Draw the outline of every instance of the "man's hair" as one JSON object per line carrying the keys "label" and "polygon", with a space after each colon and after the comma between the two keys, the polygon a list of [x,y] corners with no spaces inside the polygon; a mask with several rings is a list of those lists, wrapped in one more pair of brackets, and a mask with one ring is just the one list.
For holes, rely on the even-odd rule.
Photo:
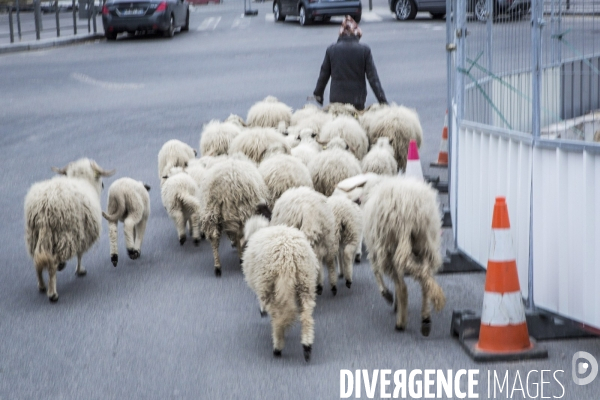
{"label": "man's hair", "polygon": [[339,36],[355,36],[359,38],[362,36],[362,32],[355,20],[349,15],[346,15],[343,21],[339,31]]}

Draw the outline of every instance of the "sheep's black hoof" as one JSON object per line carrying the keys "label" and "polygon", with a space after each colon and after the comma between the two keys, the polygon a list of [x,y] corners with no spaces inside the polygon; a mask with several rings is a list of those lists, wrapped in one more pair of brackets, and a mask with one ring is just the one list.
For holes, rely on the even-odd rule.
{"label": "sheep's black hoof", "polygon": [[422,319],[421,330],[422,335],[426,337],[430,335],[432,323],[430,318],[429,317]]}
{"label": "sheep's black hoof", "polygon": [[352,282],[348,280],[346,280],[346,286],[349,290],[351,288]]}
{"label": "sheep's black hoof", "polygon": [[322,285],[318,284],[320,285],[317,285],[316,291],[317,295],[321,295],[323,290],[323,289]]}
{"label": "sheep's black hoof", "polygon": [[58,294],[53,294],[55,295],[49,296],[49,300],[50,302],[55,303],[57,302],[59,298]]}
{"label": "sheep's black hoof", "polygon": [[45,293],[47,289],[45,286],[41,287],[38,286],[38,289],[40,293]]}
{"label": "sheep's black hoof", "polygon": [[304,354],[304,358],[306,362],[310,361],[311,352],[312,350],[312,346],[310,345],[303,345]]}
{"label": "sheep's black hoof", "polygon": [[356,254],[355,257],[354,262],[356,263],[360,263],[361,261],[361,256],[360,254]]}
{"label": "sheep's black hoof", "polygon": [[398,307],[397,303],[394,303],[393,308],[395,314],[397,311],[397,307]]}
{"label": "sheep's black hoof", "polygon": [[180,245],[184,245],[184,244],[186,241],[186,236],[181,236],[179,239]]}
{"label": "sheep's black hoof", "polygon": [[131,249],[127,249],[128,253],[130,259],[134,260],[138,258],[139,258],[140,254],[137,250]]}
{"label": "sheep's black hoof", "polygon": [[260,310],[260,314],[261,318],[267,317],[267,312],[262,310]]}
{"label": "sheep's black hoof", "polygon": [[196,238],[194,240],[194,244],[197,248],[198,247],[200,243],[200,239]]}
{"label": "sheep's black hoof", "polygon": [[396,331],[402,332],[406,329],[402,326],[396,325],[395,328]]}
{"label": "sheep's black hoof", "polygon": [[282,353],[281,350],[275,349],[274,349],[273,353],[275,357],[281,357]]}
{"label": "sheep's black hoof", "polygon": [[201,240],[205,240],[206,238],[205,234],[203,233],[202,232],[200,236]]}
{"label": "sheep's black hoof", "polygon": [[58,271],[62,271],[66,266],[66,263],[64,262],[60,263],[59,262],[57,269]]}
{"label": "sheep's black hoof", "polygon": [[115,268],[116,266],[117,268],[118,260],[118,255],[116,254],[112,254],[111,257],[111,262]]}
{"label": "sheep's black hoof", "polygon": [[393,297],[392,293],[386,290],[387,291],[382,292],[382,295],[386,301],[390,304],[394,303],[393,302]]}
{"label": "sheep's black hoof", "polygon": [[335,295],[336,297],[337,292],[337,288],[335,285],[331,287],[331,291],[334,297]]}
{"label": "sheep's black hoof", "polygon": [[215,270],[214,270],[216,278],[217,277],[221,277],[221,268],[216,268],[215,266]]}
{"label": "sheep's black hoof", "polygon": [[79,277],[83,277],[87,275],[87,270],[83,269],[79,271],[76,271],[76,275]]}

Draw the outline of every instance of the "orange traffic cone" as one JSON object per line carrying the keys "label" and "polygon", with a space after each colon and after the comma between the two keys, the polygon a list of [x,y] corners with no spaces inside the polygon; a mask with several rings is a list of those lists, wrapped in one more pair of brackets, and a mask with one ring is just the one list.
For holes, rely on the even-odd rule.
{"label": "orange traffic cone", "polygon": [[416,141],[412,138],[409,143],[406,169],[404,175],[407,176],[411,176],[421,180],[424,180],[421,163],[419,157],[417,145]]}
{"label": "orange traffic cone", "polygon": [[440,151],[439,151],[437,163],[431,163],[430,166],[433,167],[447,168],[448,164],[448,112],[446,112],[442,134],[442,138],[440,146]]}
{"label": "orange traffic cone", "polygon": [[504,197],[497,197],[494,207],[492,225],[492,233],[486,277],[485,289],[479,336],[479,340],[472,348],[473,354],[476,361],[487,361],[516,360],[547,357],[547,350],[537,347],[533,339],[529,337],[524,307],[522,301],[515,256],[512,246],[508,208]]}

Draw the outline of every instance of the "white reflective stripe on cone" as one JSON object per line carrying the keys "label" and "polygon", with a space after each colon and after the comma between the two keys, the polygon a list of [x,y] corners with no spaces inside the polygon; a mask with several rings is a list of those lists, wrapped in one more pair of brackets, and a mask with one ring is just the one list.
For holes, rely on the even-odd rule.
{"label": "white reflective stripe on cone", "polygon": [[523,323],[526,321],[525,313],[520,292],[502,293],[484,292],[483,307],[481,319],[481,323],[486,325],[497,326],[515,325]]}
{"label": "white reflective stripe on cone", "polygon": [[492,233],[490,241],[490,248],[488,261],[499,262],[511,261],[515,260],[515,254],[513,248],[513,243],[510,229],[496,229],[492,229]]}
{"label": "white reflective stripe on cone", "polygon": [[[403,174],[408,177],[413,177],[424,181],[424,178],[421,165],[419,160],[414,160],[416,161],[408,161],[406,167],[406,172]],[[400,170],[399,175],[402,175],[402,172]]]}

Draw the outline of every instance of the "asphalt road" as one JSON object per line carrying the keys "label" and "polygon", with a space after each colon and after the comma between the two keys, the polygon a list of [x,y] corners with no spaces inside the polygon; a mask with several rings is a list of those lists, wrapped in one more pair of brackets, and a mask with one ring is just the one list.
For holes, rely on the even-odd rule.
{"label": "asphalt road", "polygon": [[[293,20],[277,25],[267,18],[271,4],[252,4],[260,12],[255,18],[241,18],[242,5],[226,3],[220,6],[198,7],[192,15],[190,32],[167,39],[148,36],[0,56],[0,156],[3,168],[0,200],[2,253],[5,259],[0,286],[0,399],[153,399],[184,398],[331,399],[340,397],[340,370],[479,369],[479,398],[487,398],[487,373],[509,374],[511,387],[518,371],[523,382],[529,370],[558,370],[559,385],[547,374],[544,395],[572,399],[598,399],[600,379],[587,386],[576,386],[571,378],[571,356],[581,350],[600,357],[600,340],[590,339],[545,342],[550,354],[548,360],[484,364],[473,363],[449,334],[452,309],[481,309],[485,274],[442,275],[438,279],[447,296],[447,307],[434,316],[431,336],[425,339],[419,333],[420,289],[409,278],[409,324],[406,333],[395,332],[393,311],[380,296],[366,257],[355,269],[353,289],[342,287],[334,299],[326,289],[315,309],[315,341],[311,362],[303,362],[299,325],[289,331],[282,359],[272,357],[270,320],[260,318],[256,298],[244,282],[235,251],[225,239],[221,246],[223,278],[215,279],[209,243],[179,245],[175,229],[161,204],[156,156],[163,142],[175,137],[197,147],[203,124],[214,118],[223,119],[232,113],[244,116],[253,103],[271,94],[295,108],[301,107],[314,88],[326,46],[337,39],[338,22],[302,28]],[[152,210],[140,260],[128,260],[120,234],[120,263],[115,269],[110,262],[106,222],[100,241],[82,258],[89,274],[81,279],[74,275],[75,259],[58,276],[59,303],[52,305],[44,294],[38,294],[33,264],[24,246],[23,201],[29,187],[35,182],[52,177],[51,166],[61,166],[86,155],[105,168],[118,170],[115,176],[104,181],[107,188],[118,177],[129,176],[150,184]],[[386,12],[384,1],[375,0],[375,12],[361,23],[364,43],[370,44],[387,99],[418,109],[425,135],[421,156],[425,169],[437,156],[446,105],[445,22],[431,20],[425,13],[410,23],[398,23]],[[524,398],[518,390],[512,398]],[[371,93],[366,103],[376,101]],[[106,207],[106,189],[101,202]]]}

